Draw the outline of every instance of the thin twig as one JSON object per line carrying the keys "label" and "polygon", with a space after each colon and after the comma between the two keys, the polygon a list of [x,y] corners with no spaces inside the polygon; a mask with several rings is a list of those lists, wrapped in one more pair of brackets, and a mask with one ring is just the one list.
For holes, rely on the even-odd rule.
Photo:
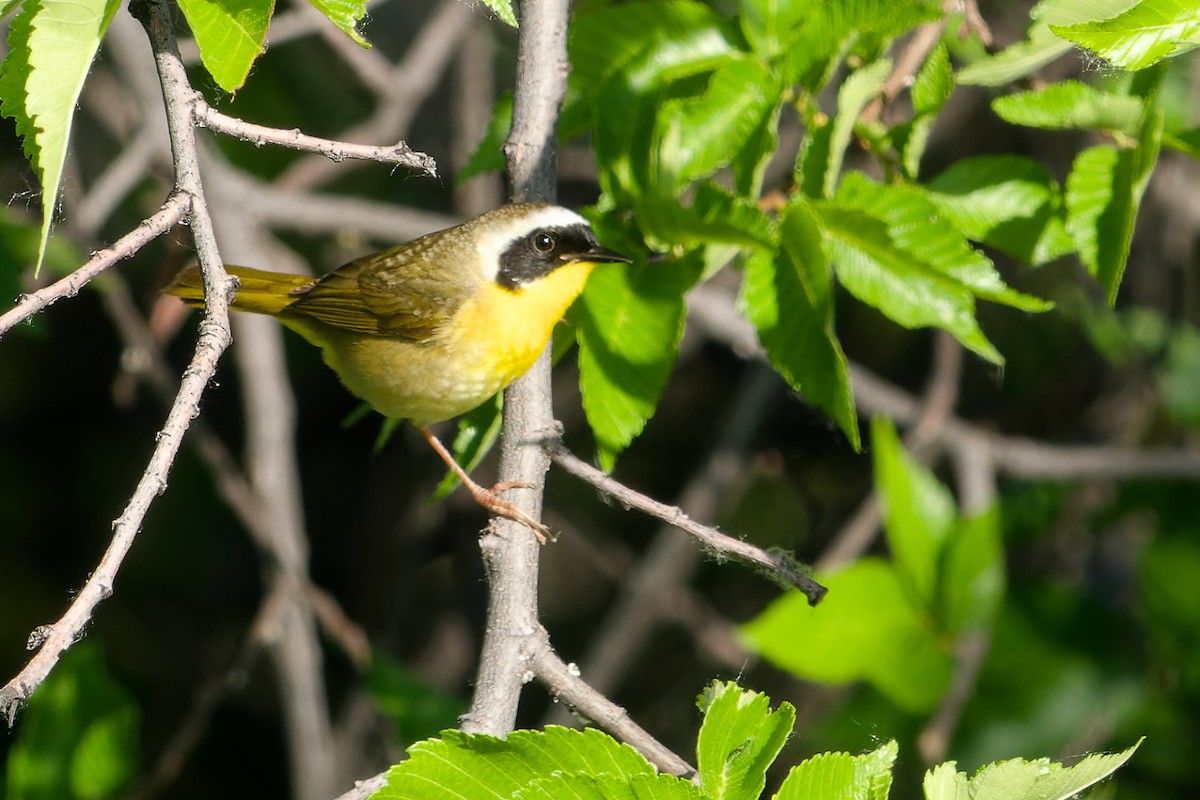
{"label": "thin twig", "polygon": [[767,576],[798,589],[804,593],[813,606],[827,593],[825,587],[816,582],[785,554],[769,552],[752,544],[729,536],[710,526],[699,523],[692,519],[679,508],[656,500],[625,485],[573,455],[558,440],[547,440],[543,443],[555,464],[614,499],[620,506],[641,511],[691,535],[718,558],[734,558],[762,570]]}
{"label": "thin twig", "polygon": [[185,217],[190,201],[188,195],[181,193],[173,193],[155,214],[142,221],[138,226],[111,246],[94,254],[90,260],[63,278],[45,287],[21,296],[14,307],[0,316],[0,337],[47,306],[65,297],[74,297],[88,283],[97,276],[120,261],[132,256],[148,243],[172,228]]}
{"label": "thin twig", "polygon": [[[460,725],[465,731],[503,736],[514,728],[519,697],[537,647],[530,637],[539,629],[537,596],[539,547],[530,529],[509,519],[494,518],[480,544],[489,587],[488,614],[472,702]],[[554,201],[556,193],[555,133],[569,66],[566,53],[567,0],[526,0],[521,7],[512,128],[506,150],[515,201]],[[518,490],[512,499],[521,511],[539,520],[549,455],[539,446],[534,433],[553,426],[549,343],[534,367],[505,391],[499,481],[530,487]]]}
{"label": "thin twig", "polygon": [[[699,560],[699,549],[665,524],[655,535],[653,541],[633,568],[624,571],[618,598],[597,632],[591,639],[581,663],[581,672],[595,690],[608,694],[615,688],[639,649],[660,624],[679,615],[672,610],[678,605]],[[730,411],[717,434],[716,443],[704,466],[695,474],[682,494],[678,505],[698,521],[705,523],[716,518],[722,506],[727,505],[729,492],[745,471],[746,453],[755,434],[761,426],[776,381],[769,369],[761,365],[749,365],[750,374],[742,381]],[[741,663],[749,656],[738,646]]]}
{"label": "thin twig", "polygon": [[335,162],[347,159],[365,160],[391,164],[411,169],[431,177],[437,177],[436,163],[431,156],[413,150],[402,141],[386,146],[371,146],[326,139],[305,134],[296,129],[282,130],[247,122],[221,113],[196,96],[194,100],[193,118],[197,125],[261,146],[271,144],[293,149],[317,153]]}
{"label": "thin twig", "polygon": [[636,749],[661,771],[684,778],[693,778],[696,774],[695,768],[659,742],[631,719],[626,711],[590,686],[579,677],[577,669],[563,661],[552,649],[544,629],[538,629],[537,646],[530,657],[530,667],[555,698],[573,710],[596,722],[603,729]]}
{"label": "thin twig", "polygon": [[[379,67],[374,57],[359,50],[348,63],[352,66],[369,61],[371,73],[364,75],[364,82],[377,90],[385,88],[373,113],[367,120],[340,133],[341,138],[350,141],[375,141],[387,136],[406,137],[413,118],[427,97],[433,92],[474,16],[470,7],[459,0],[443,0],[418,34],[402,59],[391,71],[386,84],[381,83],[379,76],[372,77]],[[299,159],[285,170],[275,182],[279,188],[291,191],[312,188],[344,173],[325,160],[310,158]]]}

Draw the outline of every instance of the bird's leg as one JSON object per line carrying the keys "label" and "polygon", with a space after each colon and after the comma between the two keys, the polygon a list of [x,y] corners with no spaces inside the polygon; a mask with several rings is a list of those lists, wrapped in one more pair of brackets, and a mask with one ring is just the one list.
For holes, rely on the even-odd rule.
{"label": "bird's leg", "polygon": [[436,436],[427,427],[415,426],[420,433],[462,483],[478,504],[495,514],[520,522],[530,527],[541,545],[554,538],[553,533],[547,526],[531,517],[512,503],[499,497],[498,492],[511,488],[530,488],[529,484],[523,482],[509,481],[499,483],[490,489],[485,488],[472,480]]}

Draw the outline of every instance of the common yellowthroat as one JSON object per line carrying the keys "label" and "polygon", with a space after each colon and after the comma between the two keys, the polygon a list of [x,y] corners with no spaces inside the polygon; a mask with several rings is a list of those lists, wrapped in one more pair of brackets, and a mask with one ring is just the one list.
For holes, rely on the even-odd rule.
{"label": "common yellowthroat", "polygon": [[[231,309],[271,315],[318,347],[347,389],[387,417],[409,419],[485,509],[530,525],[541,540],[547,529],[511,504],[471,480],[429,429],[430,425],[469,411],[527,371],[544,349],[552,331],[597,265],[630,260],[599,245],[587,221],[571,210],[547,204],[521,204],[502,207],[455,226],[350,262],[322,277],[316,278],[228,266],[227,270],[241,281]],[[200,269],[187,269],[165,290],[194,306],[204,306]]]}

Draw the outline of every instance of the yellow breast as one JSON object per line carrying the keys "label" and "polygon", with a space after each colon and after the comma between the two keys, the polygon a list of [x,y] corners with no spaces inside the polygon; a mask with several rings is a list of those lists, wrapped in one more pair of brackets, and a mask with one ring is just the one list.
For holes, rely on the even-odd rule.
{"label": "yellow breast", "polygon": [[555,325],[581,291],[594,265],[587,263],[571,263],[523,288],[511,291],[489,282],[464,304],[439,336],[432,341],[420,344],[388,338],[334,335],[322,343],[326,361],[341,377],[348,389],[386,416],[411,419],[422,426],[466,413],[528,370],[544,349]]}

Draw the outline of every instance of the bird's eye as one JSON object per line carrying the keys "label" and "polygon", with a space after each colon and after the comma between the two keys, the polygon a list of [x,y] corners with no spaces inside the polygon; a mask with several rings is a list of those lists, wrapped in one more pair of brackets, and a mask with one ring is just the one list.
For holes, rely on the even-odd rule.
{"label": "bird's eye", "polygon": [[557,244],[557,240],[555,236],[545,232],[538,232],[533,235],[532,242],[534,247],[539,253],[548,254],[554,250]]}

